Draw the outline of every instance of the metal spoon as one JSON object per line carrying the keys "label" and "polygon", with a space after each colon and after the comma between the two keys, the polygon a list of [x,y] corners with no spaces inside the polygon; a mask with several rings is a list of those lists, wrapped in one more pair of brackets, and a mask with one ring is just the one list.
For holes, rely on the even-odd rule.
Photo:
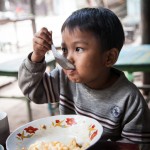
{"label": "metal spoon", "polygon": [[71,70],[76,68],[75,67],[71,62],[58,52],[53,44],[51,46],[52,52],[55,58],[55,59],[59,65],[63,68],[67,70]]}

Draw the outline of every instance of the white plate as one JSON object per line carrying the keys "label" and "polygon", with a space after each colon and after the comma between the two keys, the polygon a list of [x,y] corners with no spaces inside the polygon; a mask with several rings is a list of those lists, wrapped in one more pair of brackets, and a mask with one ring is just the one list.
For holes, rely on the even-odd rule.
{"label": "white plate", "polygon": [[7,138],[6,145],[7,150],[20,150],[23,148],[28,149],[29,146],[34,143],[38,141],[47,141],[45,142],[52,141],[59,141],[65,143],[63,144],[68,144],[71,140],[71,139],[75,138],[79,144],[87,143],[91,144],[89,145],[91,146],[95,144],[100,138],[102,134],[103,130],[102,125],[97,121],[91,118],[79,115],[57,115],[59,116],[55,116],[44,118],[30,122],[22,126],[17,129]]}
{"label": "white plate", "polygon": [[4,148],[0,143],[0,150],[4,150]]}

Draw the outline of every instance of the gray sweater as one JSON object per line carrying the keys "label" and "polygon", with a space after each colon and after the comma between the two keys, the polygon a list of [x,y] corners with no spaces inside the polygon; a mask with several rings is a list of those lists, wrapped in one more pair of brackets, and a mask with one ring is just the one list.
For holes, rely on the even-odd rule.
{"label": "gray sweater", "polygon": [[94,118],[101,123],[104,129],[104,132],[101,139],[107,140],[109,139],[113,141],[120,140],[128,140],[132,142],[146,143],[150,143],[150,111],[143,97],[139,91],[134,84],[128,81],[123,72],[120,71],[113,68],[113,70],[120,75],[119,79],[110,87],[106,89],[100,90],[94,90],[89,88],[85,85],[80,83],[74,83],[68,80],[62,69],[59,67],[56,68],[49,73],[45,73],[46,64],[45,61],[38,63],[33,63],[27,58],[22,64],[19,70],[18,78],[19,86],[26,97],[30,100],[38,104],[41,104],[50,102],[52,103],[59,102],[59,108],[61,114],[74,114],[83,115]]}

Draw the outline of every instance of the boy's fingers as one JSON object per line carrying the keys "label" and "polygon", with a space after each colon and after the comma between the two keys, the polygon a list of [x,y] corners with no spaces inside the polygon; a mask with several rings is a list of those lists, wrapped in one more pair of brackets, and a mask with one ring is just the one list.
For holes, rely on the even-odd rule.
{"label": "boy's fingers", "polygon": [[52,36],[52,31],[48,31],[48,29],[44,27],[41,29],[41,32],[43,32],[49,36]]}
{"label": "boy's fingers", "polygon": [[51,41],[50,44],[48,43],[44,40],[38,37],[39,38],[35,38],[33,39],[34,45],[38,45],[36,44],[40,45],[40,48],[37,49],[42,49],[44,47],[48,50],[50,50],[51,46]]}
{"label": "boy's fingers", "polygon": [[41,52],[43,51],[45,54],[48,50],[47,47],[44,46],[39,44],[40,43],[36,43],[36,45],[35,43],[33,47],[35,51],[40,51],[38,52],[42,51]]}
{"label": "boy's fingers", "polygon": [[44,27],[41,29],[41,32],[44,32],[47,36],[52,37],[52,31],[48,31],[48,29]]}
{"label": "boy's fingers", "polygon": [[52,42],[52,37],[50,32],[45,28],[42,28],[40,31],[35,34],[35,37],[40,38],[44,40],[48,43],[51,44],[52,43],[51,40]]}
{"label": "boy's fingers", "polygon": [[51,44],[52,39],[50,39],[52,38],[43,32],[39,32],[41,33],[38,33],[34,36],[37,38],[43,39],[45,41],[50,44]]}

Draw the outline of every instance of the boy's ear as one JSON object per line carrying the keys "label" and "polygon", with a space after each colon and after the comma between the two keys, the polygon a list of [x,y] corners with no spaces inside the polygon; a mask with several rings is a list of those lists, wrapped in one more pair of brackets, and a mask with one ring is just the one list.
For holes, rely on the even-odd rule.
{"label": "boy's ear", "polygon": [[113,48],[111,49],[106,52],[106,56],[105,65],[106,67],[110,67],[114,65],[116,62],[118,58],[119,52],[120,51],[116,48]]}

